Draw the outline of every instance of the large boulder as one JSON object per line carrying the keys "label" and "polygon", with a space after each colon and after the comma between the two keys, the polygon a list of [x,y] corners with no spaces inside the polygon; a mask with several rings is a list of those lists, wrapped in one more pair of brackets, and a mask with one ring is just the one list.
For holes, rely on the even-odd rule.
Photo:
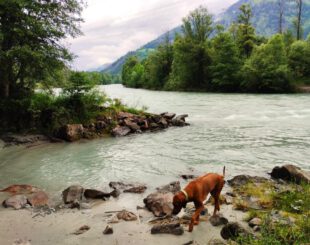
{"label": "large boulder", "polygon": [[232,178],[233,179],[228,180],[229,185],[233,187],[240,187],[245,185],[249,183],[264,183],[270,181],[267,178],[256,176],[243,175],[239,175]]}
{"label": "large boulder", "polygon": [[10,207],[15,209],[17,210],[25,207],[28,202],[27,201],[27,197],[24,195],[16,195],[7,199],[3,202],[3,206],[6,208]]}
{"label": "large boulder", "polygon": [[156,192],[150,194],[143,200],[148,210],[150,210],[157,217],[168,215],[172,214],[173,207],[172,200],[173,202],[173,197],[176,192],[180,191],[180,182],[176,181],[162,187],[157,188]]}
{"label": "large boulder", "polygon": [[303,182],[308,183],[310,183],[310,173],[306,171],[305,171],[298,167],[293,165],[285,165],[281,167],[276,166],[275,169],[274,167],[271,173],[271,177],[276,179],[280,179],[292,182],[299,184]]}
{"label": "large boulder", "polygon": [[78,185],[73,185],[69,187],[62,192],[63,200],[65,204],[71,204],[76,202],[80,202],[83,198],[84,188],[82,186]]}
{"label": "large boulder", "polygon": [[168,120],[172,120],[176,115],[175,113],[171,113],[165,112],[166,113],[162,113],[161,116]]}
{"label": "large boulder", "polygon": [[125,126],[119,126],[115,127],[112,131],[112,135],[116,137],[120,137],[128,135],[131,131],[131,129],[129,127]]}
{"label": "large boulder", "polygon": [[129,128],[134,132],[136,132],[140,130],[140,126],[135,122],[133,122],[133,121],[129,119],[125,119],[124,122],[125,126],[127,126]]}
{"label": "large boulder", "polygon": [[81,139],[83,136],[84,129],[82,124],[67,124],[59,129],[57,136],[60,138],[70,142],[76,141]]}
{"label": "large boulder", "polygon": [[86,198],[93,199],[101,199],[105,200],[105,198],[109,198],[112,194],[110,193],[106,193],[99,190],[93,189],[85,189],[84,193],[84,197]]}
{"label": "large boulder", "polygon": [[39,192],[33,194],[28,197],[28,203],[34,207],[40,206],[44,206],[48,205],[49,198],[47,194],[43,191],[39,191]]}
{"label": "large boulder", "polygon": [[135,184],[119,182],[118,182],[113,181],[109,183],[109,186],[115,190],[123,190],[124,192],[133,193],[144,193],[147,188],[145,185],[139,184]]}

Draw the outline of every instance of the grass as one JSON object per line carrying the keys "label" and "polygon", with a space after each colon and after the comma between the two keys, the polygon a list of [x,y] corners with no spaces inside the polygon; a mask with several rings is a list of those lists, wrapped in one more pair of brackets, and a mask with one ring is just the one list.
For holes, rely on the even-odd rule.
{"label": "grass", "polygon": [[[280,192],[272,192],[267,199],[271,198],[272,203],[272,207],[266,210],[250,210],[246,219],[248,221],[256,217],[260,218],[264,221],[260,232],[256,238],[248,237],[239,237],[237,241],[238,244],[269,245],[281,245],[310,244],[310,184],[304,184],[300,186],[296,185],[290,185],[290,191]],[[261,190],[254,190],[251,188],[247,188],[252,193],[258,195],[262,194]],[[277,215],[279,219],[272,218],[276,210],[278,211]]]}

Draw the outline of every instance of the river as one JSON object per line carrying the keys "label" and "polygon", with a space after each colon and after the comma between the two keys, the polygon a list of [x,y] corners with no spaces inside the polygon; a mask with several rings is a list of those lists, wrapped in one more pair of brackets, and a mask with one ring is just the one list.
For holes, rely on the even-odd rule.
{"label": "river", "polygon": [[102,188],[107,187],[108,181],[124,181],[146,183],[150,188],[178,179],[179,174],[189,173],[222,172],[222,168],[225,164],[228,178],[237,174],[252,174],[265,176],[276,165],[292,163],[310,171],[310,96],[306,94],[271,95],[198,93],[166,92],[152,91],[125,88],[120,85],[100,86],[100,90],[105,91],[109,96],[119,98],[128,105],[140,107],[147,106],[148,111],[158,113],[167,111],[179,114],[189,114],[188,121],[192,126],[181,128],[172,128],[155,133],[149,133],[121,138],[108,138],[70,143],[48,144],[30,148],[26,148],[22,146],[4,148],[0,150],[0,188],[15,183],[24,183],[36,185],[50,192],[58,193],[69,185],[78,183],[84,186]]}

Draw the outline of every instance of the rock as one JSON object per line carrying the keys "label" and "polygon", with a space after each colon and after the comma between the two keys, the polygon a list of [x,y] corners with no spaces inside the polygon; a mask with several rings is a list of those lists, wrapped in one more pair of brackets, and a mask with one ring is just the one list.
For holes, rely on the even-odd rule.
{"label": "rock", "polygon": [[81,201],[83,197],[84,189],[82,186],[78,185],[73,185],[69,187],[62,192],[63,200],[65,204],[71,204],[69,203],[79,202]]}
{"label": "rock", "polygon": [[222,216],[217,215],[215,216],[211,216],[209,220],[212,225],[215,226],[226,225],[228,223],[228,219]]}
{"label": "rock", "polygon": [[250,233],[243,228],[239,223],[235,222],[230,222],[224,226],[221,231],[221,235],[223,239],[228,240],[228,239],[235,240],[236,240],[237,237],[241,235],[243,236],[245,235],[249,235]]}
{"label": "rock", "polygon": [[254,232],[259,232],[261,230],[260,226],[254,226],[253,229]]}
{"label": "rock", "polygon": [[134,116],[135,115],[127,112],[119,112],[117,116],[118,119],[122,120],[128,118],[133,118]]}
{"label": "rock", "polygon": [[44,206],[48,205],[49,198],[47,194],[43,191],[38,191],[40,192],[35,193],[28,197],[28,203],[32,204],[30,205],[34,207],[40,206]]}
{"label": "rock", "polygon": [[124,122],[125,126],[129,127],[133,132],[139,131],[140,129],[140,127],[137,123],[133,122],[129,119],[125,119]]}
{"label": "rock", "polygon": [[114,189],[124,189],[129,187],[133,187],[132,186],[131,184],[126,184],[122,182],[119,182],[113,181],[109,183],[109,186]]}
{"label": "rock", "polygon": [[16,195],[7,199],[3,202],[3,206],[6,208],[11,207],[17,210],[25,207],[27,203],[27,197],[24,195]]}
{"label": "rock", "polygon": [[131,129],[129,127],[125,126],[119,126],[115,127],[112,131],[112,135],[116,137],[120,137],[128,135],[131,131]]}
{"label": "rock", "polygon": [[170,192],[163,193],[161,192],[154,192],[156,193],[149,194],[143,201],[145,204],[148,210],[149,210],[157,217],[158,217],[171,214],[173,209],[173,205],[172,202],[174,194]]}
{"label": "rock", "polygon": [[272,172],[271,173],[271,177],[277,179],[281,179],[299,184],[303,182],[308,183],[310,183],[310,173],[306,171],[305,171],[298,167],[293,165],[285,165],[281,167],[276,166],[278,167],[273,168]]}
{"label": "rock", "polygon": [[29,134],[22,135],[18,134],[6,133],[8,134],[1,135],[0,138],[1,139],[5,142],[5,147],[8,146],[14,145],[29,144],[33,144],[39,142],[45,141],[48,142],[49,140],[50,139],[46,136],[37,134],[31,135],[33,134],[27,135]]}
{"label": "rock", "polygon": [[161,116],[168,120],[172,120],[176,115],[175,113],[171,113],[165,112],[166,113],[162,113]]}
{"label": "rock", "polygon": [[85,189],[84,193],[84,197],[86,198],[95,199],[101,199],[105,200],[105,198],[109,198],[111,195],[111,193],[105,193],[101,191],[93,189]]}
{"label": "rock", "polygon": [[124,192],[133,193],[140,193],[138,194],[144,193],[147,188],[146,186],[142,185],[140,186],[135,186],[128,189],[125,189]]}
{"label": "rock", "polygon": [[163,117],[158,121],[158,125],[159,125],[163,128],[167,128],[168,127],[168,123],[164,117]]}
{"label": "rock", "polygon": [[85,225],[79,228],[79,229],[74,232],[73,233],[73,234],[78,235],[82,234],[89,230],[91,228],[89,226]]}
{"label": "rock", "polygon": [[184,126],[189,125],[189,124],[185,122],[185,118],[189,116],[186,114],[182,115],[180,115],[173,119],[172,120],[172,125],[175,126]]}
{"label": "rock", "polygon": [[88,203],[84,203],[84,202],[80,204],[80,209],[87,210],[91,209],[91,205]]}
{"label": "rock", "polygon": [[137,216],[134,213],[126,211],[127,210],[124,210],[122,211],[118,213],[117,212],[117,217],[118,219],[122,219],[126,221],[132,221],[137,220]]}
{"label": "rock", "polygon": [[111,196],[115,198],[116,198],[120,195],[120,191],[116,189],[111,192],[110,193]]}
{"label": "rock", "polygon": [[31,240],[22,239],[18,239],[14,241],[13,244],[14,245],[31,245]]}
{"label": "rock", "polygon": [[13,194],[29,194],[41,191],[39,188],[31,185],[22,185],[16,184],[18,185],[12,185],[1,190],[0,191],[1,192],[7,192]]}
{"label": "rock", "polygon": [[151,228],[151,234],[165,234],[182,235],[184,232],[184,230],[182,226],[180,226],[180,223],[174,223],[170,224],[156,225]]}
{"label": "rock", "polygon": [[248,183],[262,183],[270,181],[266,178],[257,176],[241,175],[237,175],[239,176],[236,176],[232,179],[228,180],[229,185],[231,185],[233,187],[240,187],[247,184]]}
{"label": "rock", "polygon": [[108,224],[103,232],[103,234],[107,235],[108,234],[113,234],[113,228],[110,226]]}
{"label": "rock", "polygon": [[153,122],[149,124],[149,127],[153,130],[158,128],[159,126],[157,123],[153,123]]}
{"label": "rock", "polygon": [[59,129],[57,135],[60,138],[70,142],[76,141],[81,139],[83,136],[84,129],[82,124],[67,124]]}
{"label": "rock", "polygon": [[175,194],[181,190],[180,183],[179,181],[175,181],[173,182],[172,182],[166,185],[156,188],[159,192],[173,192],[171,193]]}
{"label": "rock", "polygon": [[191,174],[184,174],[179,176],[185,180],[194,179],[198,177],[198,176]]}
{"label": "rock", "polygon": [[222,241],[224,240],[217,239],[213,239],[209,241],[208,244],[209,245],[226,245],[226,242]]}
{"label": "rock", "polygon": [[[106,122],[104,121],[97,121],[95,124],[95,126],[96,130],[100,131],[106,128],[107,126]],[[93,129],[92,127],[91,129]]]}
{"label": "rock", "polygon": [[249,226],[253,228],[253,227],[257,226],[261,226],[262,224],[262,220],[259,218],[254,218],[250,220],[248,224],[249,224]]}

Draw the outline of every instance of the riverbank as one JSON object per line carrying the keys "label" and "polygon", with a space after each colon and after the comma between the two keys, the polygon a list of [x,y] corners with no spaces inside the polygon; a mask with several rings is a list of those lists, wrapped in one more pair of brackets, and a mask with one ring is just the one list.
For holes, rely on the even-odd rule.
{"label": "riverbank", "polygon": [[[205,210],[201,217],[201,223],[195,227],[192,233],[187,232],[188,226],[188,218],[192,209],[192,204],[188,204],[186,210],[179,214],[177,219],[158,219],[144,207],[143,199],[148,198],[150,194],[159,190],[149,189],[144,193],[134,193],[122,192],[122,184],[118,182],[109,185],[114,188],[120,188],[120,195],[115,198],[111,197],[105,201],[88,199],[83,202],[79,209],[69,209],[58,204],[49,208],[27,208],[27,210],[14,210],[0,208],[1,219],[4,225],[0,229],[0,244],[11,244],[18,239],[29,242],[29,244],[150,244],[216,244],[227,244],[227,239],[233,240],[239,244],[247,240],[246,244],[252,244],[254,238],[256,243],[265,239],[267,223],[265,218],[272,221],[272,226],[284,232],[268,232],[269,238],[281,242],[281,239],[287,239],[288,245],[293,238],[306,243],[310,237],[305,233],[309,226],[309,194],[309,184],[310,180],[309,173],[293,166],[284,166],[280,168],[274,168],[271,174],[275,179],[270,179],[262,177],[243,175],[239,175],[229,180],[222,192],[220,217],[225,217],[218,224],[210,216],[213,210],[213,205],[209,201],[205,206]],[[156,224],[163,225],[179,222],[184,233],[177,236],[170,234],[151,234],[152,227]],[[132,221],[125,221],[117,215],[123,210],[127,210],[131,212]],[[102,234],[108,224],[113,230],[113,234],[107,235]],[[300,185],[292,183],[302,180],[305,184]],[[179,185],[170,183],[169,189]],[[2,192],[1,199],[6,196]],[[190,174],[184,177],[192,178]],[[78,231],[81,226],[84,230]],[[289,194],[292,198],[287,198]]]}

